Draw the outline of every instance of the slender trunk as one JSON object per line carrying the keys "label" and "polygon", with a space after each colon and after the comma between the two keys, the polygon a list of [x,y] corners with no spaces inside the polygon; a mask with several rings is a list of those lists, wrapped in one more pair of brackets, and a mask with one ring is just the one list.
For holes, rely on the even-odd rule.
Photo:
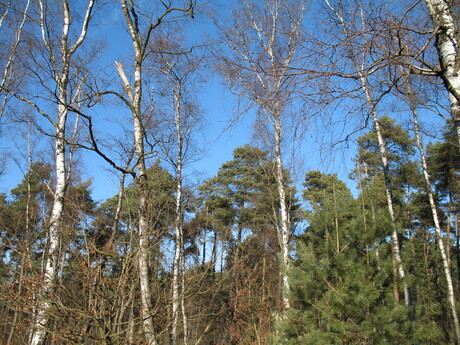
{"label": "slender trunk", "polygon": [[451,215],[449,207],[448,206],[447,216],[446,214],[447,219],[446,224],[446,234],[445,239],[446,253],[449,269],[451,266]]}
{"label": "slender trunk", "polygon": [[[374,233],[376,233],[377,227],[376,213],[373,199],[371,199],[371,209],[372,221],[373,229]],[[379,271],[381,270],[380,261],[380,245],[379,240],[376,240],[375,244],[376,248],[377,267]],[[363,162],[365,174],[366,178],[369,178],[369,175],[367,166],[366,162]]]}
{"label": "slender trunk", "polygon": [[261,301],[264,303],[266,303],[266,298],[267,294],[266,289],[266,255],[265,248],[263,254],[263,258],[262,265],[263,263],[262,270],[262,282]]}
{"label": "slender trunk", "polygon": [[340,245],[339,228],[339,224],[337,206],[337,202],[336,198],[335,185],[333,185],[333,189],[334,207],[335,210],[334,215],[334,221],[336,233],[336,253],[339,254],[340,252]]}
{"label": "slender trunk", "polygon": [[178,150],[176,160],[176,182],[175,215],[175,251],[173,261],[172,302],[172,325],[170,333],[170,344],[173,345],[177,343],[177,328],[179,315],[180,295],[180,288],[179,284],[180,276],[180,263],[182,255],[183,232],[182,225],[182,178],[183,150],[183,141],[181,125],[181,109],[180,105],[181,99],[181,91],[180,88],[174,96],[175,118],[175,122]]}
{"label": "slender trunk", "polygon": [[149,268],[149,253],[150,249],[149,242],[149,233],[147,207],[147,180],[145,166],[143,167],[139,167],[139,171],[145,171],[142,174],[141,172],[137,182],[140,194],[139,203],[139,222],[138,226],[139,244],[138,264],[139,266],[139,279],[141,295],[141,303],[142,317],[144,329],[144,334],[148,345],[157,345],[151,312],[152,309]]}
{"label": "slender trunk", "polygon": [[[58,126],[56,130],[55,147],[56,181],[56,185],[54,193],[54,202],[50,219],[48,247],[41,293],[40,294],[36,317],[33,327],[30,345],[38,345],[42,343],[45,337],[49,319],[48,312],[51,307],[52,296],[54,292],[54,281],[56,276],[60,255],[59,251],[61,234],[61,222],[64,206],[64,199],[66,187],[65,147],[65,142],[64,138],[67,113],[65,106],[59,104],[59,119]],[[63,103],[65,105],[65,98]]]}
{"label": "slender trunk", "polygon": [[[69,34],[71,23],[71,18],[68,0],[63,0],[63,24],[60,42],[60,49],[61,69],[55,72],[53,77],[57,87],[58,109],[57,120],[55,124],[55,164],[56,184],[54,192],[54,200],[50,220],[47,254],[41,291],[38,297],[37,309],[30,339],[30,345],[38,345],[43,343],[49,319],[48,312],[51,306],[51,298],[54,292],[54,282],[56,278],[60,255],[59,250],[61,243],[61,224],[64,208],[64,201],[68,180],[68,172],[66,168],[66,149],[65,132],[68,113],[68,90],[70,70],[72,56],[85,40],[90,19],[95,0],[89,0],[81,28],[80,34],[73,45],[69,47]],[[49,27],[47,21],[46,4],[40,0],[40,24],[43,43],[49,55],[51,62],[57,65],[55,58],[59,52],[54,51],[50,39]]]}
{"label": "slender trunk", "polygon": [[129,345],[134,344],[134,336],[136,332],[135,331],[136,324],[135,321],[134,313],[135,299],[133,298],[131,302],[131,306],[130,311],[128,323],[128,328],[126,336],[126,339]]}
{"label": "slender trunk", "polygon": [[424,150],[420,135],[420,132],[418,120],[418,114],[412,101],[411,104],[411,108],[413,116],[414,126],[417,144],[421,159],[423,173],[426,189],[428,194],[431,211],[441,254],[445,276],[447,284],[447,293],[453,320],[456,339],[456,343],[460,344],[460,328],[458,314],[456,308],[455,296],[448,256],[445,247],[436,206],[433,192],[433,188],[428,171],[428,167]]}
{"label": "slender trunk", "polygon": [[387,200],[387,205],[392,226],[392,233],[391,237],[392,245],[392,250],[394,257],[395,263],[397,267],[399,276],[404,286],[404,291],[405,303],[407,307],[411,306],[411,294],[405,278],[405,272],[400,253],[400,248],[396,223],[396,217],[394,209],[393,197],[393,193],[388,164],[386,145],[382,135],[378,118],[374,107],[372,107],[372,115],[374,122],[375,130],[377,135],[379,146],[385,181],[385,189]]}
{"label": "slender trunk", "polygon": [[282,265],[281,269],[282,279],[282,304],[281,309],[286,310],[290,308],[290,302],[288,296],[290,286],[289,285],[288,270],[290,258],[289,253],[290,220],[289,222],[288,207],[286,201],[286,192],[285,188],[281,149],[281,137],[282,133],[281,118],[279,111],[274,115],[275,127],[275,169],[277,186],[280,200],[281,224],[281,245]]}
{"label": "slender trunk", "polygon": [[[454,217],[455,234],[456,238],[456,253],[457,261],[456,259],[457,265],[457,272],[460,272],[460,236],[458,222],[458,214],[455,214]],[[458,277],[457,280],[458,278],[457,286],[460,286],[460,274],[457,273]]]}
{"label": "slender trunk", "polygon": [[[185,302],[185,258],[185,254],[186,253],[182,252],[181,269],[181,309],[182,313],[183,329],[183,343],[184,345],[188,345],[188,321]],[[182,250],[184,245],[182,240],[181,246],[182,244]]]}
{"label": "slender trunk", "polygon": [[[357,162],[358,178],[358,183],[360,194],[361,207],[363,218],[363,224],[364,232],[367,238],[368,232],[366,213],[366,205],[364,197],[364,191],[362,183],[360,167],[360,162]],[[366,240],[366,260],[368,265],[370,265],[369,246],[369,244]]]}
{"label": "slender trunk", "polygon": [[[134,84],[132,87],[126,76],[121,63],[117,62],[115,64],[127,94],[131,103],[130,105],[133,121],[135,154],[136,160],[137,176],[135,180],[139,193],[138,231],[139,243],[138,265],[139,271],[139,279],[141,295],[141,302],[142,318],[145,338],[148,345],[157,345],[151,312],[152,308],[150,283],[149,274],[149,236],[148,213],[148,192],[147,173],[145,157],[144,140],[144,134],[142,118],[142,108],[141,103],[143,94],[142,83],[142,72],[143,50],[141,38],[134,8],[128,5],[126,0],[121,0],[122,9],[134,49]],[[134,21],[131,17],[131,14],[135,17]]]}
{"label": "slender trunk", "polygon": [[204,269],[206,261],[206,253],[207,249],[206,245],[207,241],[207,230],[209,225],[208,222],[209,212],[207,204],[206,207],[206,219],[205,226],[203,230],[203,240],[202,245],[203,243],[202,261],[202,265],[203,269]]}
{"label": "slender trunk", "polygon": [[214,230],[214,237],[212,250],[211,255],[211,263],[213,270],[213,272],[216,272],[217,260],[217,251],[219,239],[218,231],[216,230]]}
{"label": "slender trunk", "polygon": [[[136,265],[135,256],[135,252],[130,251],[123,257],[121,264],[121,270],[117,284],[116,303],[113,304],[112,311],[116,310],[114,317],[114,323],[112,329],[112,334],[116,335],[116,339],[122,338],[122,334],[126,340],[128,340],[132,325],[130,324],[132,315],[131,314],[138,287],[138,281],[134,278],[137,273],[134,269]],[[129,231],[131,234],[129,241],[129,248],[134,248],[133,232],[130,227]],[[128,321],[124,321],[128,311]]]}
{"label": "slender trunk", "polygon": [[114,244],[115,240],[118,233],[119,224],[123,201],[124,193],[125,177],[127,176],[123,172],[120,178],[119,189],[119,190],[117,198],[117,206],[114,218],[112,229],[112,231],[109,242],[110,247],[111,249]]}
{"label": "slender trunk", "polygon": [[134,91],[131,87],[121,64],[117,62],[116,65],[119,75],[132,102],[131,108],[132,112],[134,132],[135,152],[137,163],[137,174],[136,183],[139,193],[138,231],[139,243],[138,265],[139,271],[139,279],[141,295],[141,305],[144,334],[148,345],[156,345],[155,334],[151,312],[152,308],[151,299],[151,292],[149,278],[149,249],[148,202],[148,195],[147,172],[145,161],[144,136],[141,112],[142,84],[142,66],[138,62],[141,57],[137,56],[135,66],[134,75],[135,79],[134,86]]}
{"label": "slender trunk", "polygon": [[400,248],[396,223],[396,218],[393,199],[393,190],[391,181],[388,161],[386,144],[381,131],[380,124],[377,114],[376,105],[371,96],[367,79],[357,64],[356,69],[360,78],[361,84],[365,94],[370,110],[374,125],[374,128],[377,136],[385,183],[385,190],[387,202],[387,206],[389,213],[392,226],[391,242],[394,259],[398,271],[399,277],[403,283],[404,289],[405,303],[408,308],[411,304],[411,294],[405,278],[405,272],[400,253]]}

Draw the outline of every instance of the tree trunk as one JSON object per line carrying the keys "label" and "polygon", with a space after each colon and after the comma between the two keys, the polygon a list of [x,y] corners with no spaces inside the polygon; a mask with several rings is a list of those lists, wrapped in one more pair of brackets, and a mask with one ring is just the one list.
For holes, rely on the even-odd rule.
{"label": "tree trunk", "polygon": [[281,224],[281,245],[282,265],[281,269],[282,279],[282,304],[281,309],[286,310],[290,308],[290,302],[288,297],[289,289],[289,285],[288,270],[290,258],[289,253],[290,224],[288,207],[286,201],[286,192],[285,188],[281,149],[281,139],[282,131],[280,113],[274,115],[275,127],[275,157],[276,171],[275,169],[277,186],[280,200]]}
{"label": "tree trunk", "polygon": [[[66,179],[65,154],[65,126],[67,115],[67,108],[63,105],[59,105],[59,117],[56,132],[55,145],[56,185],[54,193],[54,200],[50,222],[48,238],[48,245],[47,256],[44,271],[44,277],[42,285],[42,290],[39,296],[36,318],[33,327],[33,333],[30,344],[35,345],[42,344],[46,334],[47,325],[49,321],[48,312],[51,306],[51,302],[54,289],[54,283],[59,262],[60,254],[59,252],[61,232],[61,223],[64,207],[64,200],[67,177]],[[63,102],[62,104],[66,104],[65,92],[64,97],[60,97]]]}
{"label": "tree trunk", "polygon": [[456,305],[455,296],[448,256],[445,247],[436,206],[433,192],[433,188],[428,171],[428,167],[424,150],[420,135],[420,132],[418,120],[418,115],[412,100],[411,103],[411,110],[413,115],[414,127],[417,144],[421,159],[423,174],[425,182],[426,190],[428,194],[431,211],[438,241],[439,249],[440,249],[447,286],[447,293],[453,319],[456,343],[460,345],[460,328],[457,310],[456,309]]}
{"label": "tree trunk", "polygon": [[374,106],[371,110],[375,128],[378,140],[385,181],[385,189],[387,200],[387,205],[392,225],[392,233],[391,237],[392,243],[392,250],[399,275],[404,287],[404,291],[405,303],[407,307],[411,306],[411,294],[405,278],[405,272],[400,253],[400,248],[396,224],[396,217],[394,209],[393,197],[393,193],[388,164],[386,145],[382,135],[378,118]]}
{"label": "tree trunk", "polygon": [[[364,195],[364,190],[361,177],[361,171],[360,166],[361,166],[360,162],[357,162],[358,180],[358,185],[360,193],[361,208],[363,219],[363,224],[364,232],[367,238],[368,231],[366,213],[366,205]],[[366,240],[366,259],[367,265],[370,265],[369,244]]]}
{"label": "tree trunk", "polygon": [[[185,268],[186,270],[185,263],[185,255],[184,250],[182,251],[181,270],[181,282],[182,286],[181,293],[181,308],[182,312],[183,330],[183,343],[184,345],[188,345],[188,321],[185,302]],[[184,245],[182,240],[182,250]]]}
{"label": "tree trunk", "polygon": [[51,306],[51,300],[54,290],[54,282],[56,277],[60,255],[59,250],[61,239],[61,224],[64,208],[64,201],[68,180],[68,171],[66,170],[65,133],[68,111],[68,89],[71,60],[73,55],[83,42],[86,37],[88,27],[94,3],[94,0],[89,1],[87,7],[80,34],[74,44],[70,47],[68,41],[71,22],[71,18],[68,0],[63,0],[63,26],[59,52],[54,51],[50,41],[50,34],[48,25],[46,21],[47,14],[46,6],[42,0],[39,2],[40,8],[40,22],[43,44],[52,62],[56,64],[56,58],[60,52],[61,64],[61,69],[55,72],[53,77],[57,87],[58,109],[57,120],[55,124],[55,164],[56,184],[54,192],[54,201],[50,221],[48,237],[48,246],[42,286],[38,297],[36,317],[32,325],[32,333],[30,337],[30,345],[38,345],[43,343],[49,321],[48,312]]}
{"label": "tree trunk", "polygon": [[180,264],[182,256],[183,240],[182,215],[182,178],[183,150],[183,141],[181,125],[181,109],[180,105],[181,99],[181,92],[180,87],[174,95],[175,121],[176,132],[178,149],[176,163],[176,177],[175,220],[175,250],[173,262],[172,300],[172,324],[170,336],[170,344],[173,345],[177,343],[177,329],[179,313],[180,297],[180,288],[179,284],[180,278]]}
{"label": "tree trunk", "polygon": [[132,42],[134,50],[134,86],[132,87],[127,78],[121,64],[116,61],[115,65],[130,101],[130,106],[133,120],[134,140],[134,144],[136,159],[137,176],[135,180],[139,193],[138,231],[139,241],[138,267],[139,271],[139,280],[141,296],[141,300],[142,322],[147,345],[157,345],[151,312],[152,308],[150,283],[149,274],[149,237],[148,214],[148,195],[147,172],[145,158],[144,137],[141,102],[143,94],[142,83],[142,64],[143,58],[142,43],[137,21],[131,18],[131,13],[137,19],[134,7],[128,5],[126,0],[121,0],[121,4],[124,16]]}
{"label": "tree trunk", "polygon": [[445,86],[448,91],[452,118],[457,132],[457,136],[460,150],[460,58],[459,45],[457,33],[457,28],[459,17],[456,17],[455,10],[453,3],[445,0],[424,0],[427,6],[436,32],[436,45],[441,65],[441,77]]}

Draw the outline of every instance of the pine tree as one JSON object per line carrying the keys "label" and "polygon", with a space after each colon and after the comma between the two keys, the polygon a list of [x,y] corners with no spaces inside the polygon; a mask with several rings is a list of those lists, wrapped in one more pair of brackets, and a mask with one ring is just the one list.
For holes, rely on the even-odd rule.
{"label": "pine tree", "polygon": [[376,239],[369,235],[363,234],[363,225],[359,203],[355,201],[345,184],[334,175],[323,174],[313,170],[306,175],[304,197],[310,204],[311,210],[307,212],[308,227],[298,240],[297,259],[291,271],[292,288],[291,293],[293,304],[283,328],[283,335],[289,344],[411,344],[411,327],[406,308],[394,305],[391,286],[392,280],[391,248],[387,243],[369,248],[368,243],[375,243]]}

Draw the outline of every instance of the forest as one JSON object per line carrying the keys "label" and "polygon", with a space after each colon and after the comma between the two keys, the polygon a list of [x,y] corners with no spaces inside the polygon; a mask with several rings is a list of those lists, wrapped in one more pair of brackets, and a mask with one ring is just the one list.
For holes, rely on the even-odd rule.
{"label": "forest", "polygon": [[[460,238],[458,218],[460,199],[460,0],[0,0],[0,344],[55,345],[67,344],[140,345],[280,345],[460,344]],[[228,131],[235,131],[238,140],[222,142]],[[211,146],[221,154],[206,158]],[[223,149],[234,152],[228,160]]]}

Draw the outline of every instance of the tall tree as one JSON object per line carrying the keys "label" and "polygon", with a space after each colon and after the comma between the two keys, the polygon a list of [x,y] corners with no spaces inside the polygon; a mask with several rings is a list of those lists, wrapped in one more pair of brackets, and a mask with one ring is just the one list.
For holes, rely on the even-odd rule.
{"label": "tall tree", "polygon": [[[186,197],[184,190],[183,168],[190,158],[193,142],[193,137],[195,130],[199,124],[200,112],[198,105],[193,100],[193,94],[200,85],[199,74],[199,69],[202,68],[203,59],[186,46],[184,41],[177,35],[169,34],[158,35],[150,48],[157,53],[153,57],[153,68],[156,72],[159,94],[162,99],[156,102],[157,110],[165,113],[164,118],[165,126],[162,126],[160,144],[167,161],[173,168],[176,180],[175,197],[175,214],[174,229],[175,235],[172,284],[172,323],[170,333],[170,345],[177,343],[179,312],[179,307],[182,306],[181,310],[183,325],[183,341],[186,345],[188,341],[187,326],[187,317],[185,308],[184,295],[185,286],[179,286],[185,275],[184,234],[184,216],[186,204]],[[164,105],[165,109],[160,109],[160,103]]]}
{"label": "tall tree", "polygon": [[183,1],[182,5],[175,6],[172,2],[162,4],[166,7],[155,15],[149,16],[134,0],[121,0],[122,11],[133,47],[133,85],[129,80],[121,63],[116,62],[116,68],[123,84],[127,97],[122,96],[122,99],[129,108],[132,114],[134,133],[134,142],[136,158],[136,180],[139,190],[139,217],[138,221],[139,241],[139,275],[143,316],[144,334],[148,345],[152,345],[157,343],[151,312],[152,308],[152,299],[150,285],[148,261],[149,245],[149,233],[147,217],[148,196],[146,162],[145,137],[146,114],[143,108],[143,67],[145,59],[150,52],[148,48],[152,33],[165,21],[178,14],[187,14],[193,17],[194,1]]}
{"label": "tall tree", "polygon": [[[228,320],[228,336],[231,343],[243,343],[255,340],[265,344],[274,331],[273,323],[274,319],[270,314],[272,310],[282,310],[282,261],[279,256],[280,246],[278,227],[280,216],[280,203],[276,180],[271,171],[275,170],[275,162],[271,161],[267,151],[248,145],[234,149],[233,159],[223,164],[216,175],[205,183],[199,190],[203,193],[209,193],[205,205],[201,207],[200,216],[204,218],[200,223],[208,225],[210,229],[217,226],[227,231],[220,237],[227,241],[226,247],[224,272],[228,272],[229,291]],[[284,181],[290,197],[286,200],[290,211],[290,221],[294,223],[298,218],[295,191],[290,181]],[[290,175],[285,170],[285,176]]]}
{"label": "tall tree", "polygon": [[[406,78],[407,81],[405,86],[406,90],[405,95],[410,107],[412,114],[415,137],[420,159],[425,184],[425,188],[428,198],[430,207],[435,230],[437,237],[443,265],[444,273],[447,285],[447,294],[452,316],[456,341],[458,343],[460,343],[460,327],[456,304],[455,294],[450,265],[449,251],[446,247],[441,228],[441,223],[433,187],[432,180],[430,174],[420,128],[416,96],[413,90],[410,78]],[[447,240],[447,248],[450,248],[450,239]]]}
{"label": "tall tree", "polygon": [[286,201],[288,197],[285,182],[283,159],[283,139],[287,133],[282,130],[292,104],[296,78],[291,72],[291,67],[295,65],[301,46],[302,23],[306,9],[304,1],[296,2],[285,0],[266,0],[258,2],[244,0],[239,2],[239,7],[233,10],[231,21],[231,25],[217,24],[222,36],[223,50],[219,57],[221,72],[234,93],[248,100],[252,105],[256,106],[258,115],[257,120],[266,124],[270,129],[269,140],[275,163],[274,175],[276,180],[280,203],[281,217],[279,224],[280,244],[282,260],[283,294],[283,308],[289,308],[289,300],[288,296],[289,284],[287,272],[289,264],[289,241],[291,233],[291,228],[288,205]]}
{"label": "tall tree", "polygon": [[[70,107],[78,108],[76,104],[81,82],[78,78],[78,70],[74,61],[87,35],[89,23],[92,17],[94,4],[93,0],[88,1],[82,20],[73,26],[71,8],[67,0],[58,3],[39,1],[37,12],[39,16],[37,20],[38,26],[34,32],[38,34],[33,44],[28,47],[30,53],[23,62],[32,77],[30,81],[43,90],[43,95],[49,94],[48,104],[44,106],[36,98],[36,94],[28,95],[29,87],[19,91],[7,90],[12,95],[30,105],[51,124],[54,130],[55,156],[55,163],[56,183],[54,191],[54,202],[48,228],[48,247],[45,261],[43,282],[39,296],[35,319],[31,327],[30,344],[41,344],[44,340],[49,319],[48,311],[51,305],[51,298],[60,255],[59,251],[62,228],[61,223],[64,211],[64,204],[65,194],[68,182],[68,169],[66,165],[66,128]],[[57,104],[56,116],[50,115],[47,111],[46,106]],[[62,32],[58,32],[56,25],[57,18],[61,18]]]}

